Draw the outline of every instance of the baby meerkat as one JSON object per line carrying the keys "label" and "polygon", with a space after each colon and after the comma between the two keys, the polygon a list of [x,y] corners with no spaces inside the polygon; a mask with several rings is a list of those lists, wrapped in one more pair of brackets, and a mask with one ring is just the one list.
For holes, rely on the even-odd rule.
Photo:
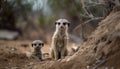
{"label": "baby meerkat", "polygon": [[67,54],[68,50],[67,50],[68,36],[68,29],[70,22],[68,20],[64,19],[59,19],[55,22],[56,28],[56,29],[52,38],[51,52],[50,52],[52,59],[58,60],[59,59],[63,59]]}
{"label": "baby meerkat", "polygon": [[44,60],[42,58],[42,53],[41,49],[44,45],[44,42],[40,40],[36,40],[32,42],[32,46],[33,50],[32,51],[32,57],[40,61]]}

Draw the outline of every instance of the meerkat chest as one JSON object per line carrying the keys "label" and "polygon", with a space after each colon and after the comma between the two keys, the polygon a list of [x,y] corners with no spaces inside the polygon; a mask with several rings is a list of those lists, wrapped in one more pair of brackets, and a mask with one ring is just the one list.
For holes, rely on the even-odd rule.
{"label": "meerkat chest", "polygon": [[63,48],[65,44],[64,40],[65,42],[65,36],[62,37],[61,35],[59,38],[58,36],[57,45],[57,46],[61,48],[62,46]]}
{"label": "meerkat chest", "polygon": [[33,52],[33,56],[35,56],[42,55],[42,54],[41,50],[34,50]]}

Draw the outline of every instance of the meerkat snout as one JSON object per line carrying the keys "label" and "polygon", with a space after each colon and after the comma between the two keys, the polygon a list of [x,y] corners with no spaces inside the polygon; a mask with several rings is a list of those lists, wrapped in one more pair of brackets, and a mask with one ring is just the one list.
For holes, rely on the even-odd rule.
{"label": "meerkat snout", "polygon": [[62,25],[61,28],[64,28]]}

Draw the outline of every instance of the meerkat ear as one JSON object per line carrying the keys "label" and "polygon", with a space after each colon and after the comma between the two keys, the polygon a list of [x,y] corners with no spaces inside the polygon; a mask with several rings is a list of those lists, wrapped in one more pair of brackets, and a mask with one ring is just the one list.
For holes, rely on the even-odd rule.
{"label": "meerkat ear", "polygon": [[32,46],[33,48],[33,44],[31,44]]}
{"label": "meerkat ear", "polygon": [[44,43],[42,43],[42,47],[44,47]]}
{"label": "meerkat ear", "polygon": [[68,28],[70,25],[70,23],[68,23]]}
{"label": "meerkat ear", "polygon": [[57,23],[58,22],[55,22],[55,26]]}

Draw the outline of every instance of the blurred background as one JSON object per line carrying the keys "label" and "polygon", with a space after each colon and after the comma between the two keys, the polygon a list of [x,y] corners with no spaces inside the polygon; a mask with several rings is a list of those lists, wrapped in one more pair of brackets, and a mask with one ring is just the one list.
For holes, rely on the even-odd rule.
{"label": "blurred background", "polygon": [[40,39],[47,43],[51,40],[52,35],[55,29],[55,25],[54,24],[57,19],[62,18],[68,19],[71,23],[70,27],[69,28],[69,34],[70,40],[76,43],[78,43],[86,40],[91,33],[95,30],[98,25],[98,21],[99,23],[103,18],[107,16],[112,9],[115,4],[115,3],[119,3],[118,0],[114,0],[114,3],[113,0],[0,0],[0,39],[3,40],[31,40]]}
{"label": "blurred background", "polygon": [[[75,69],[87,69],[109,69],[109,68],[113,69],[120,68],[120,61],[119,63],[120,53],[120,23],[120,0],[0,0],[0,69],[58,69]],[[51,41],[53,34],[55,30],[55,21],[59,19],[59,18],[63,18],[67,19],[70,23],[69,30],[68,29],[69,36],[69,40],[67,50],[68,48],[68,55],[64,60],[59,62],[55,61],[55,62],[51,60],[50,55],[50,49]],[[37,39],[44,41],[45,45],[42,49],[43,60],[45,58],[45,62],[40,63],[35,59],[29,59],[32,54],[33,46],[32,48],[31,44],[33,40],[39,40]]]}

